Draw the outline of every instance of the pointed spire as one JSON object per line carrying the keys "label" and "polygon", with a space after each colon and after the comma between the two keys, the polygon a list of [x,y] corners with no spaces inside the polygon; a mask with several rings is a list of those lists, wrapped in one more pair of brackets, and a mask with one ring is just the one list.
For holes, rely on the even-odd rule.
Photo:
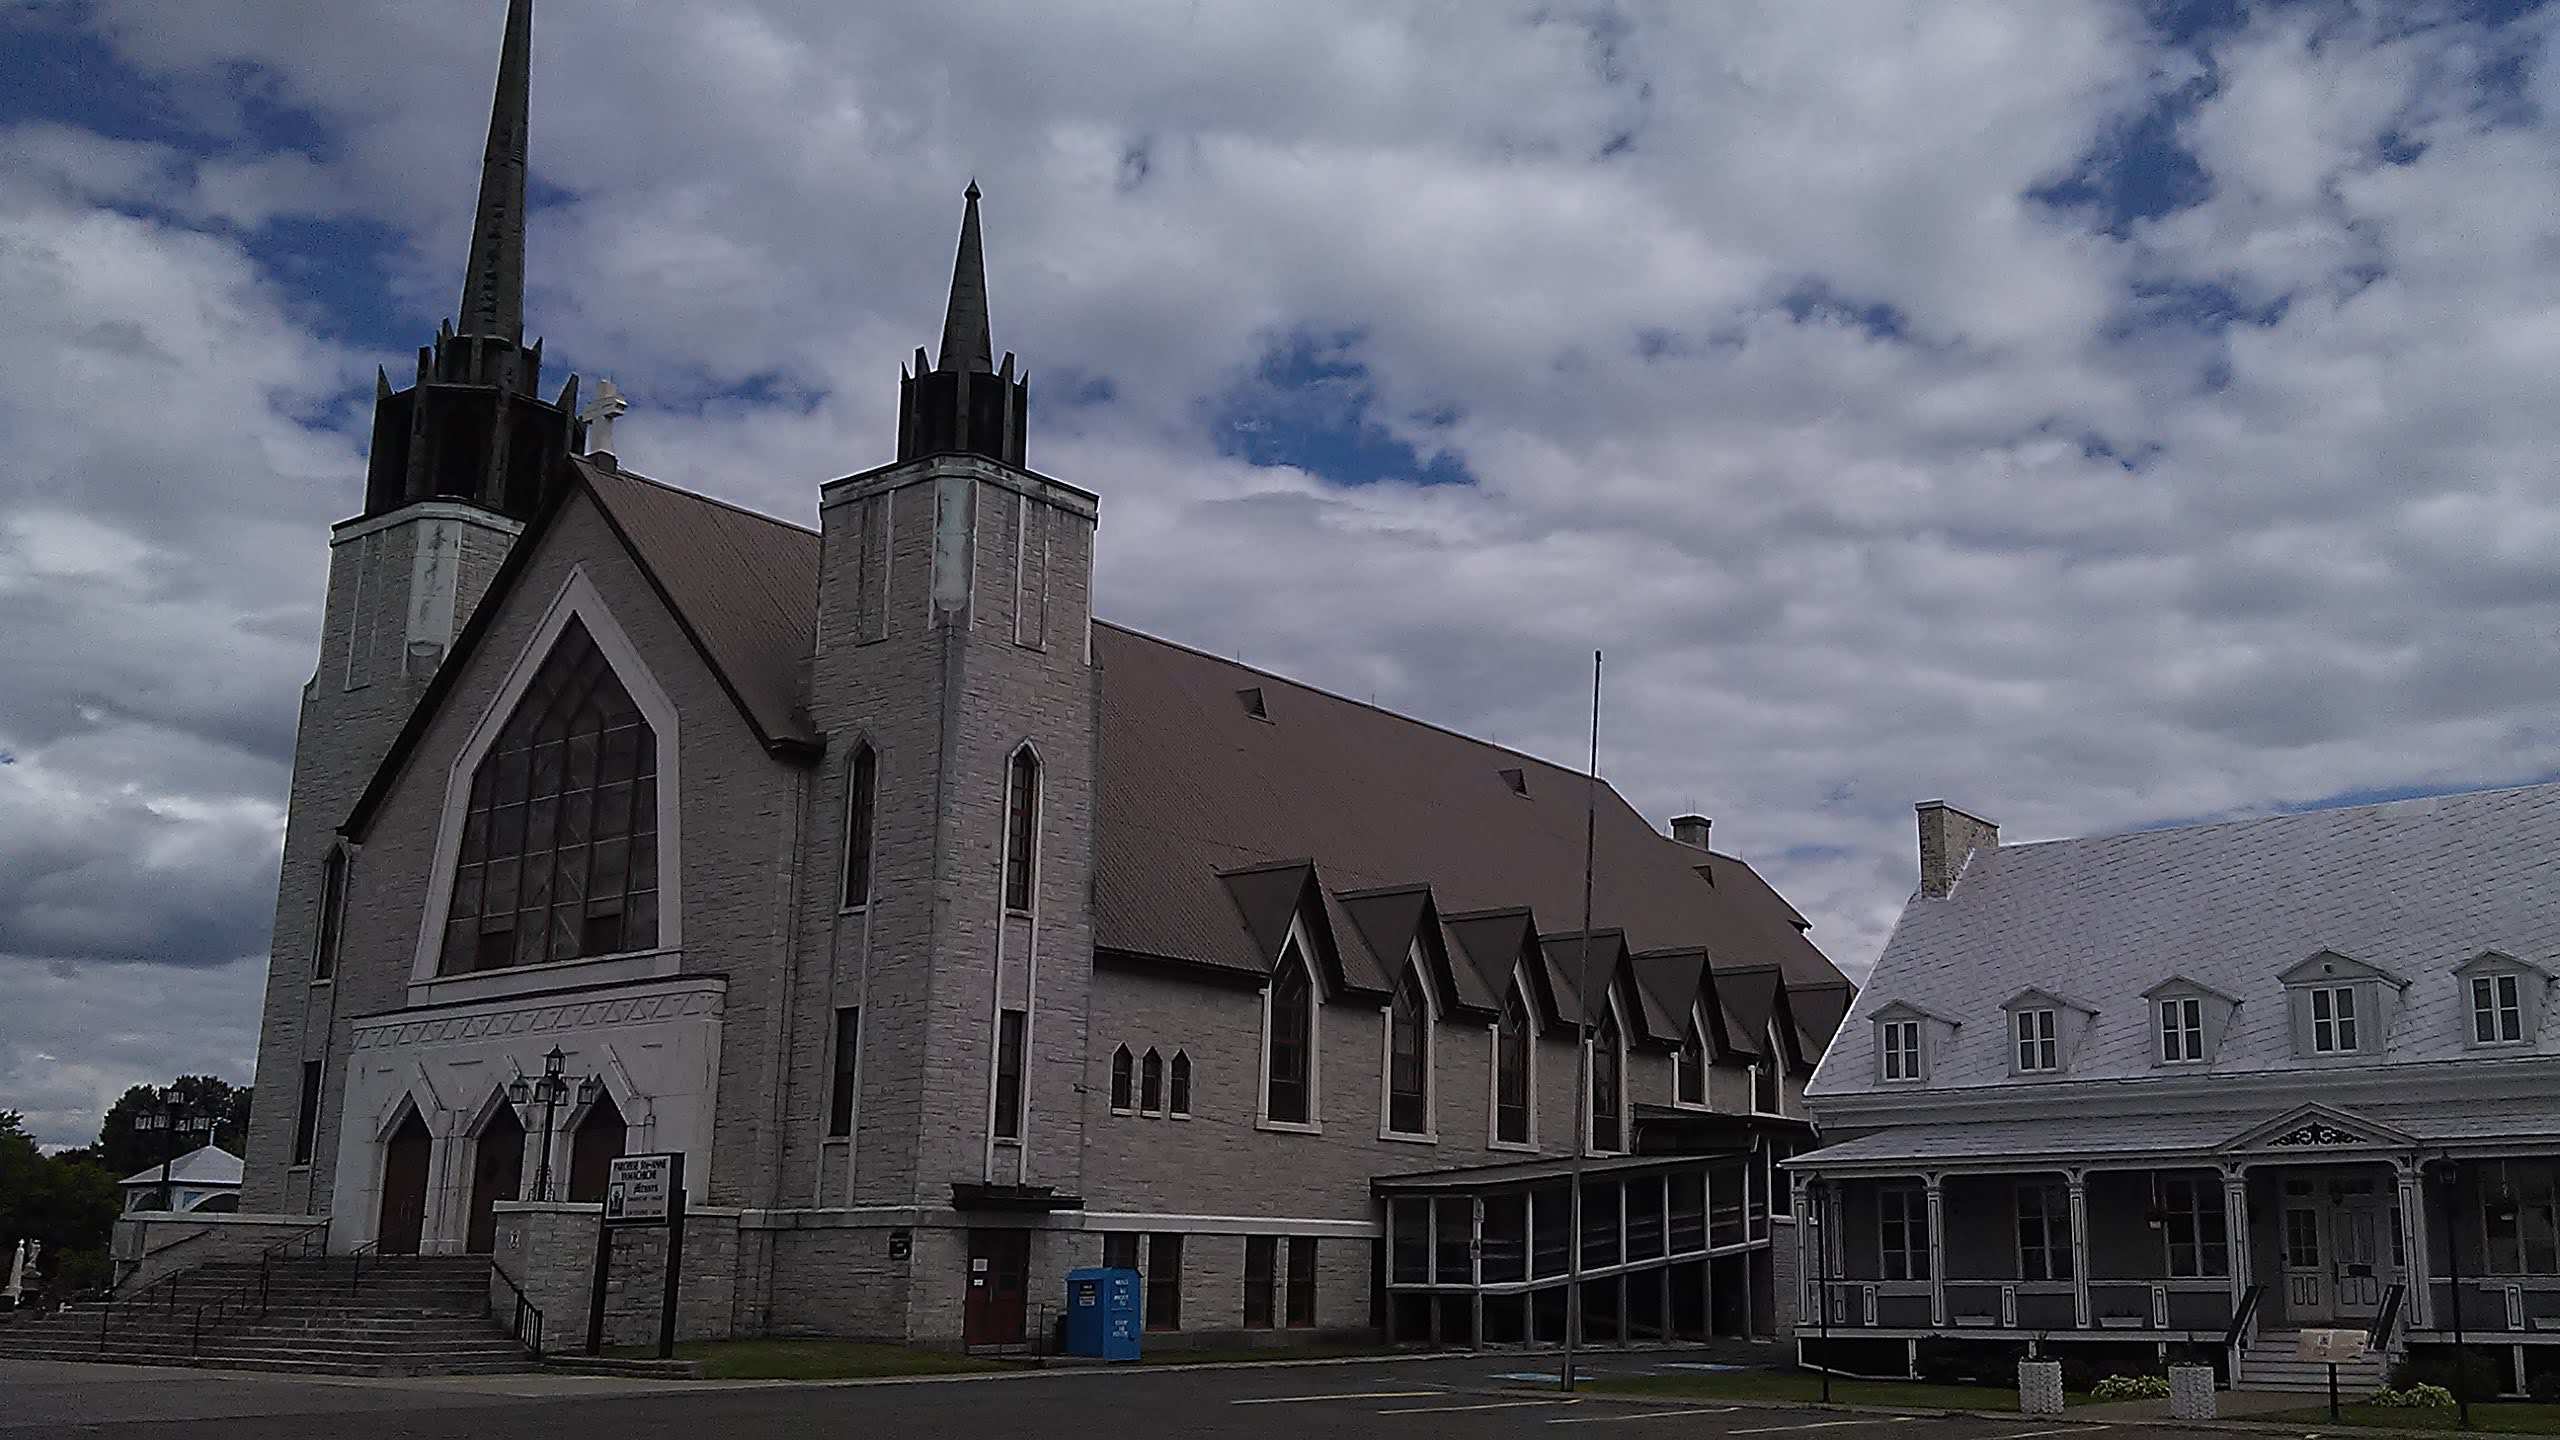
{"label": "pointed spire", "polygon": [[522,339],[532,0],[509,0],[496,89],[457,329],[463,335],[496,337],[517,345]]}
{"label": "pointed spire", "polygon": [[986,373],[994,366],[979,218],[980,191],[973,178],[969,185],[937,370]]}

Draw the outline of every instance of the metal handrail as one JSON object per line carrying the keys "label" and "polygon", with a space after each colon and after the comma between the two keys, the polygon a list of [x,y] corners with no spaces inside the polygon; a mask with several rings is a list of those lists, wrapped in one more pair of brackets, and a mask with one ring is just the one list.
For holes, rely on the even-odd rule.
{"label": "metal handrail", "polygon": [[2266,1287],[2262,1284],[2251,1284],[2244,1293],[2240,1303],[2235,1309],[2233,1317],[2224,1337],[2223,1344],[2226,1349],[2240,1344],[2245,1333],[2263,1296]]}
{"label": "metal handrail", "polygon": [[360,1291],[364,1259],[369,1255],[380,1258],[379,1239],[349,1251],[349,1257],[353,1263],[349,1291],[351,1296]]}
{"label": "metal handrail", "polygon": [[[542,1310],[531,1302],[522,1288],[493,1258],[490,1267],[492,1274],[505,1283],[515,1299],[515,1322],[514,1337],[525,1347],[530,1358],[540,1359],[543,1355],[544,1318]],[[491,1319],[495,1319],[496,1306],[493,1299],[490,1308]],[[528,1335],[527,1317],[531,1321]]]}
{"label": "metal handrail", "polygon": [[[324,1218],[262,1248],[256,1257],[260,1269],[255,1281],[258,1291],[260,1316],[265,1315],[270,1266],[294,1250],[309,1244],[316,1235],[324,1242],[330,1222]],[[165,1287],[168,1312],[173,1319],[179,1311],[183,1284],[189,1272],[180,1270],[153,1282],[123,1301],[127,1314],[146,1312],[154,1302],[145,1299]],[[230,1289],[196,1305],[190,1354],[200,1345],[202,1319],[207,1309],[215,1309],[217,1319],[227,1312],[229,1302],[245,1293],[252,1281],[244,1278]],[[102,1302],[98,1349],[103,1353],[108,1347],[118,1298],[110,1290]]]}
{"label": "metal handrail", "polygon": [[2390,1343],[2393,1330],[2397,1327],[2407,1292],[2406,1283],[2394,1283],[2388,1290],[2367,1332],[2368,1350],[2374,1353],[2384,1352]]}

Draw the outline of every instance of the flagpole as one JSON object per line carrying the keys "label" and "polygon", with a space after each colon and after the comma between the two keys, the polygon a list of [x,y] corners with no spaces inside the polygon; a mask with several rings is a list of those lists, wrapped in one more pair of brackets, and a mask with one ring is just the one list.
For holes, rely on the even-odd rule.
{"label": "flagpole", "polygon": [[1586,841],[1577,1002],[1576,1133],[1570,1173],[1571,1215],[1566,1326],[1560,1378],[1563,1391],[1574,1392],[1576,1347],[1582,1319],[1583,1173],[1593,1119],[1590,1094],[1591,1038],[1590,958],[1596,845],[1597,772],[1602,653],[1594,649],[1590,741],[1590,763],[1586,779]]}

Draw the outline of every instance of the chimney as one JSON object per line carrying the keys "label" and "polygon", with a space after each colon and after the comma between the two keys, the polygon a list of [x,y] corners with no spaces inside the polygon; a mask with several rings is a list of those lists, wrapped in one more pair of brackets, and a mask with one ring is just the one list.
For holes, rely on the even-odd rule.
{"label": "chimney", "polygon": [[1684,814],[1673,817],[1670,821],[1671,838],[1676,842],[1703,851],[1709,848],[1711,821],[1706,815]]}
{"label": "chimney", "polygon": [[1997,825],[1952,807],[1939,799],[1918,803],[1920,894],[1929,899],[1946,899],[1952,892],[1973,850],[1998,847]]}

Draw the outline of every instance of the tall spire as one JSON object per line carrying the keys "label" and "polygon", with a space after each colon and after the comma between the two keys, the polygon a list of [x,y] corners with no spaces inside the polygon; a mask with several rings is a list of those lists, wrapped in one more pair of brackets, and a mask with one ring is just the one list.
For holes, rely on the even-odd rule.
{"label": "tall spire", "polygon": [[980,190],[973,179],[965,192],[966,201],[946,319],[936,369],[991,373],[994,365],[979,217]]}
{"label": "tall spire", "polygon": [[469,258],[456,330],[459,335],[495,337],[516,345],[522,341],[532,0],[510,0]]}

